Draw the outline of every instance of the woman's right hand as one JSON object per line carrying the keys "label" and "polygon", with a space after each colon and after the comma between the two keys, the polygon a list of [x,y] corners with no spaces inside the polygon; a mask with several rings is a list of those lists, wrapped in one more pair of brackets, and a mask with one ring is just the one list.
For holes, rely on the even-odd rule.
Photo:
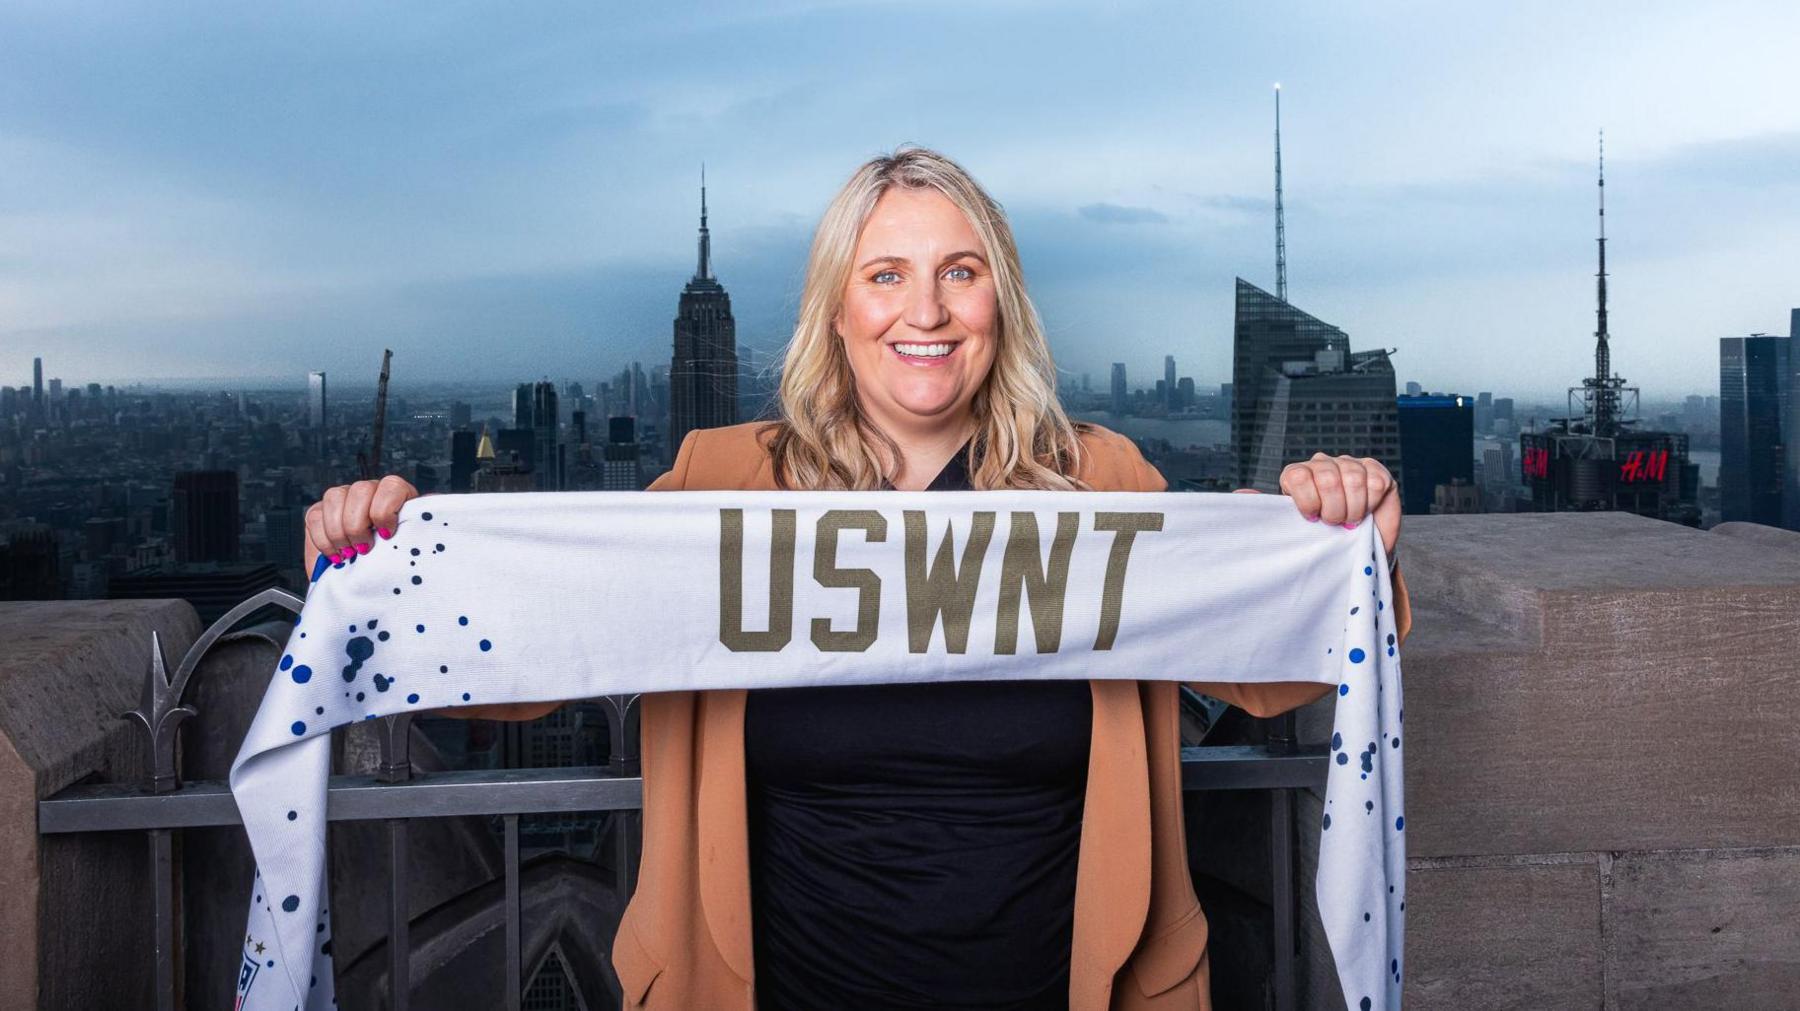
{"label": "woman's right hand", "polygon": [[397,475],[390,474],[378,480],[366,480],[328,488],[319,501],[310,506],[305,515],[306,540],[302,570],[311,576],[322,554],[333,565],[355,553],[369,553],[376,537],[391,537],[404,502],[421,495],[417,488]]}
{"label": "woman's right hand", "polygon": [[[389,474],[378,481],[366,480],[328,488],[320,500],[308,508],[305,519],[307,535],[304,557],[305,571],[311,573],[321,557],[333,564],[353,551],[365,554],[372,550],[374,538],[392,536],[403,503],[420,495],[416,488],[399,476]],[[525,721],[536,719],[562,706],[561,701],[489,704],[430,710],[430,714],[462,718]]]}

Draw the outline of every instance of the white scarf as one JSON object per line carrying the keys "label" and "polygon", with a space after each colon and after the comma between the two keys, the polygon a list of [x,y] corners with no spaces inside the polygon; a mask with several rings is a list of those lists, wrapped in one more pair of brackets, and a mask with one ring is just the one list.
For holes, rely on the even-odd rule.
{"label": "white scarf", "polygon": [[1309,681],[1339,686],[1315,892],[1348,1009],[1399,1008],[1404,890],[1400,669],[1385,553],[1371,521],[1354,530],[1306,522],[1285,495],[1007,491],[851,492],[736,491],[564,492],[430,496],[406,502],[392,539],[376,539],[371,553],[326,570],[311,591],[229,777],[258,865],[238,986],[244,1009],[330,1008],[333,999],[324,867],[329,730],[364,718],[448,706],[569,699],[652,691],[994,679],[1154,679],[1239,682]]}

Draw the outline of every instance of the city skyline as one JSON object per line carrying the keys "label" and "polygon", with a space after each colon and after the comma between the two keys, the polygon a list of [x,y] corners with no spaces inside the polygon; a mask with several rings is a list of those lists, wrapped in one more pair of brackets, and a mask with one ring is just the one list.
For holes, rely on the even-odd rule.
{"label": "city skyline", "polygon": [[[766,354],[787,339],[815,217],[859,161],[906,140],[934,145],[965,164],[1007,208],[1065,383],[1124,359],[1142,376],[1171,352],[1203,386],[1229,375],[1232,277],[1274,284],[1272,82],[1282,80],[1289,273],[1294,300],[1342,326],[1359,347],[1395,347],[1399,378],[1460,392],[1497,385],[1548,399],[1584,375],[1591,347],[1592,134],[1608,129],[1614,363],[1649,398],[1707,390],[1718,337],[1782,330],[1797,293],[1780,264],[1800,258],[1800,113],[1784,103],[1723,98],[1793,93],[1800,77],[1780,49],[1800,15],[1772,4],[1692,11],[1616,6],[1563,10],[1315,12],[1282,20],[1245,5],[1198,15],[1147,3],[1113,14],[1060,6],[1026,20],[1017,5],[961,10],[961,28],[1007,30],[998,50],[929,24],[890,23],[862,5],[788,5],[766,15],[704,7],[642,23],[541,7],[529,18],[272,13],[216,26],[234,45],[193,48],[199,17],[125,5],[77,22],[42,8],[0,13],[0,164],[12,211],[1,215],[0,375],[19,376],[41,354],[69,381],[267,379],[319,370],[356,375],[383,345],[420,381],[486,374],[584,376],[666,355],[669,287],[691,272],[692,178],[702,159],[712,167],[715,262],[732,283],[740,343]],[[934,38],[963,75],[926,81],[896,52]],[[882,53],[850,53],[874,29],[893,35]],[[1066,71],[1047,81],[1031,70],[1052,63]]]}

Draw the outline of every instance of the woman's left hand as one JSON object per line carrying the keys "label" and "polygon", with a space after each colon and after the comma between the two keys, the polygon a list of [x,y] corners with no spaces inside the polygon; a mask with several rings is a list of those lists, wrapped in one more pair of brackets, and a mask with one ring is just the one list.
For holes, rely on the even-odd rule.
{"label": "woman's left hand", "polygon": [[[1394,552],[1400,532],[1401,504],[1397,488],[1388,469],[1373,457],[1357,458],[1345,455],[1333,457],[1317,451],[1310,460],[1288,464],[1278,478],[1282,492],[1292,497],[1298,510],[1309,520],[1340,524],[1351,529],[1369,515],[1373,516],[1385,550],[1390,555]],[[1239,492],[1258,493],[1256,489],[1235,489]]]}

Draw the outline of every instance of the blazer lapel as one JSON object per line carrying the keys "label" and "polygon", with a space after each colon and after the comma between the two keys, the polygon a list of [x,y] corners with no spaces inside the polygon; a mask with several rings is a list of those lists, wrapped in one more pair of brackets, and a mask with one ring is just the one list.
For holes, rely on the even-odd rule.
{"label": "blazer lapel", "polygon": [[730,969],[748,983],[752,978],[752,936],[744,748],[744,717],[747,694],[742,689],[701,692],[701,723],[697,822],[699,887],[703,911],[717,949]]}
{"label": "blazer lapel", "polygon": [[1071,963],[1071,1011],[1103,1011],[1108,1006],[1113,978],[1135,949],[1149,909],[1151,888],[1151,817],[1144,717],[1135,680],[1092,680],[1093,720],[1089,770],[1078,862]]}
{"label": "blazer lapel", "polygon": [[[726,965],[747,983],[753,980],[753,946],[744,737],[744,719],[748,693],[740,689],[700,692],[700,749],[696,824],[699,837],[698,874],[702,911],[717,948]],[[773,490],[772,468],[766,457],[751,479],[728,483],[743,490]],[[691,475],[687,487],[714,487],[721,483],[706,475]]]}

